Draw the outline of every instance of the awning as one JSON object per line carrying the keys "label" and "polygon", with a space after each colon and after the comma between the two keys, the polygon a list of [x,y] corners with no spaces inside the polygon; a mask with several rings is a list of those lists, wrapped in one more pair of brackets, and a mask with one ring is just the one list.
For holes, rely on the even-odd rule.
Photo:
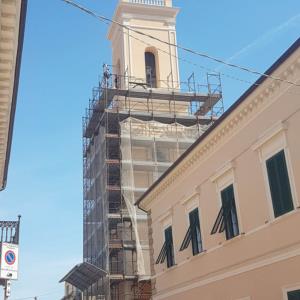
{"label": "awning", "polygon": [[75,266],[67,275],[58,282],[67,282],[82,291],[84,291],[101,278],[106,276],[107,272],[89,263],[85,262]]}

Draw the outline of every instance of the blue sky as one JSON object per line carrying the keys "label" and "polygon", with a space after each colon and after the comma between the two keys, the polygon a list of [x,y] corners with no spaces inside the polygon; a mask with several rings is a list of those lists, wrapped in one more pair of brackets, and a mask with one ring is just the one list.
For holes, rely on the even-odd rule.
{"label": "blue sky", "polygon": [[[110,62],[110,45],[106,38],[107,26],[58,0],[29,0],[20,84],[7,189],[0,194],[1,207],[0,219],[16,219],[18,214],[22,214],[21,237],[20,280],[13,284],[12,300],[38,295],[44,295],[37,299],[49,300],[58,299],[63,295],[63,286],[58,284],[59,280],[72,266],[82,260],[82,167],[81,118],[88,103],[92,88],[97,83],[103,62]],[[179,44],[240,64],[264,71],[298,38],[300,30],[300,8],[298,0],[275,1],[241,0],[218,1],[176,0],[175,5],[182,8],[177,25]],[[180,51],[180,56],[199,65],[199,68],[180,62],[182,81],[194,71],[199,81],[206,77],[200,66],[216,69],[225,74],[222,78],[225,106],[228,107],[250,84],[230,79],[226,76],[234,76],[253,83],[257,77],[221,66],[202,58],[193,56]],[[81,0],[81,3],[106,16],[112,16],[117,0]]]}

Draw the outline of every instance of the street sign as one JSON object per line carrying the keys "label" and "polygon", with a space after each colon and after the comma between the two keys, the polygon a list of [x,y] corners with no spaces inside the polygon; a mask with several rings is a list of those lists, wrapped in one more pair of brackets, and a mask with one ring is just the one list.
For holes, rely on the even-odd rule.
{"label": "street sign", "polygon": [[0,268],[0,278],[4,279],[17,280],[18,278],[18,245],[14,244],[6,243],[2,243],[1,247]]}
{"label": "street sign", "polygon": [[15,263],[16,259],[16,255],[14,251],[10,250],[6,252],[5,255],[5,260],[8,265],[13,265]]}

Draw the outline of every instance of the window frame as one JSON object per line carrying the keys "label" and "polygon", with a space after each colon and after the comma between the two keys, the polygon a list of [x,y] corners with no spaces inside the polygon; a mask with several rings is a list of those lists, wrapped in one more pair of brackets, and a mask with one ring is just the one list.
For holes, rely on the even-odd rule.
{"label": "window frame", "polygon": [[[286,124],[284,124],[281,120],[272,127],[265,131],[252,148],[254,151],[258,151],[260,161],[264,180],[264,184],[265,192],[268,204],[269,216],[272,221],[279,219],[294,212],[299,207],[299,203],[294,178],[293,168],[292,167],[290,154],[287,142],[286,132],[287,130]],[[287,170],[289,180],[294,210],[279,216],[275,217],[271,192],[269,181],[267,166],[267,160],[271,158],[283,150],[284,152],[286,162]]]}
{"label": "window frame", "polygon": [[[158,58],[156,52],[154,49],[145,49],[144,54],[145,73],[146,78],[146,84],[149,85],[150,88],[157,88],[159,87],[158,82],[159,82],[158,73]],[[151,60],[153,57],[154,61],[154,65],[155,77],[151,77],[151,81],[152,82],[148,83],[148,73],[147,66],[148,68],[149,64],[147,64],[147,55],[150,54],[151,54]]]}
{"label": "window frame", "polygon": [[167,261],[167,253],[163,262],[158,262],[158,257],[159,259],[160,254],[163,250],[164,246],[166,243],[165,235],[165,231],[170,227],[172,228],[172,236],[173,244],[172,242],[173,258],[173,265],[169,267],[168,265],[167,268],[172,268],[170,267],[176,266],[176,249],[174,241],[173,227],[172,216],[173,212],[172,209],[170,209],[164,214],[163,214],[159,221],[161,225],[162,230],[161,231],[161,244],[159,252],[155,261],[155,265],[157,265],[168,262]]}
{"label": "window frame", "polygon": [[[229,239],[226,238],[226,241],[229,241],[239,236],[243,233],[243,225],[241,216],[240,203],[238,200],[240,199],[238,193],[237,184],[234,173],[235,165],[233,161],[228,162],[216,172],[216,174],[211,177],[210,180],[215,183],[219,206],[216,214],[213,220],[213,228],[216,222],[216,219],[220,212],[222,207],[222,201],[221,192],[227,188],[231,185],[233,186],[233,190],[236,210],[237,224],[238,224],[239,234]],[[218,229],[216,233],[220,233]],[[211,230],[210,234],[213,231]]]}
{"label": "window frame", "polygon": [[300,283],[292,285],[282,288],[283,296],[283,300],[288,300],[288,293],[294,291],[300,290]]}
{"label": "window frame", "polygon": [[[175,258],[175,250],[174,243],[173,230],[173,226],[172,225],[168,226],[168,227],[164,229],[164,239],[166,244],[166,231],[169,229],[171,229],[172,242],[171,245],[172,257],[171,255],[172,260],[170,264],[168,258],[168,249],[166,249],[166,258],[167,268],[170,268],[176,265]],[[166,246],[167,248],[167,243]]]}
{"label": "window frame", "polygon": [[[266,159],[265,160],[265,166],[266,178],[268,186],[269,197],[271,202],[273,215],[271,216],[275,219],[280,218],[280,217],[293,211],[296,209],[295,203],[292,191],[291,182],[291,177],[289,173],[287,162],[287,158],[285,149],[283,149],[278,151]],[[291,196],[292,203],[293,205],[293,209],[277,216],[275,216],[275,207],[273,201],[272,195],[272,191],[270,179],[268,169],[268,161],[281,153],[283,153],[283,157],[284,156],[287,173],[287,174],[289,185]]]}
{"label": "window frame", "polygon": [[[224,212],[224,208],[223,202],[222,193],[228,190],[228,189],[232,187],[233,198],[236,216],[237,230],[238,231],[237,234],[234,234],[234,223],[231,219],[232,227],[232,231],[233,231],[232,235],[229,235],[228,231],[226,230],[227,228],[225,224],[225,221],[223,216],[224,228],[224,230],[226,238],[226,240],[230,240],[240,235],[240,231],[238,215],[236,202],[237,202],[235,193],[234,184],[233,183],[228,185],[220,191],[221,205],[222,206]],[[224,217],[224,213],[223,214]],[[222,225],[221,226],[222,228]]]}
{"label": "window frame", "polygon": [[[203,241],[203,236],[201,222],[201,217],[200,210],[199,206],[196,205],[196,206],[193,205],[186,210],[186,217],[187,229],[184,238],[181,243],[181,246],[179,251],[183,251],[189,248],[191,244],[193,256],[196,256],[204,252]],[[194,251],[192,235],[191,229],[190,214],[195,211],[196,209],[198,212],[199,229],[200,241],[200,245],[201,245],[197,252]],[[183,244],[188,233],[189,231],[190,233],[190,240],[187,247],[186,247],[182,249]]]}
{"label": "window frame", "polygon": [[195,211],[197,210],[197,214],[199,223],[199,233],[200,241],[198,241],[198,244],[200,244],[200,249],[199,247],[198,252],[194,252],[193,241],[192,231],[191,234],[191,241],[193,256],[195,256],[203,252],[203,245],[202,238],[201,225],[200,210],[198,206],[190,211],[188,215],[190,227],[191,225],[190,218],[190,214]]}

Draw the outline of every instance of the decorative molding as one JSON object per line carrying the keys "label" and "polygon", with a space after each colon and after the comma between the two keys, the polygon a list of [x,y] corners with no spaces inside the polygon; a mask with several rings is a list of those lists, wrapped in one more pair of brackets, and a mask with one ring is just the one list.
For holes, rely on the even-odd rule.
{"label": "decorative molding", "polygon": [[211,182],[215,182],[217,181],[228,172],[233,170],[234,168],[235,167],[233,162],[231,161],[232,162],[225,163],[220,169],[216,171],[216,173],[210,178]]}
{"label": "decorative molding", "polygon": [[255,151],[259,149],[260,148],[277,134],[286,130],[287,130],[287,124],[282,122],[283,121],[280,121],[277,123],[272,127],[267,130],[261,135],[259,136],[258,140],[252,147],[253,150]]}
{"label": "decorative molding", "polygon": [[277,263],[282,262],[282,261],[300,256],[300,248],[297,248],[288,252],[284,252],[284,253],[249,264],[247,266],[239,267],[224,273],[212,276],[208,278],[202,280],[198,280],[192,283],[189,283],[182,287],[175,288],[168,291],[157,294],[152,298],[156,300],[165,299],[178,294],[188,291],[192,289],[201,287],[219,281],[248,272]]}
{"label": "decorative molding", "polygon": [[[166,21],[167,19],[168,24],[173,25],[175,24],[175,20],[178,13],[179,13],[179,9],[177,8],[165,6],[163,7],[159,6],[137,5],[132,3],[124,2],[120,2],[117,7],[114,14],[113,19],[118,22],[122,22],[124,16],[128,18],[129,17],[132,19],[155,20],[160,21]],[[107,36],[109,40],[116,29],[118,25],[112,24],[109,29]]]}
{"label": "decorative molding", "polygon": [[169,221],[169,219],[172,219],[172,208],[171,208],[167,210],[168,211],[158,217],[158,219],[153,222],[156,222],[157,221],[163,225],[163,224],[167,222],[168,223],[167,221]]}
{"label": "decorative molding", "polygon": [[200,193],[200,189],[198,186],[197,189],[199,189],[199,191],[196,191],[187,197],[185,197],[181,202],[180,201],[181,205],[186,206],[189,202],[194,200],[196,198],[194,197],[199,197]]}

